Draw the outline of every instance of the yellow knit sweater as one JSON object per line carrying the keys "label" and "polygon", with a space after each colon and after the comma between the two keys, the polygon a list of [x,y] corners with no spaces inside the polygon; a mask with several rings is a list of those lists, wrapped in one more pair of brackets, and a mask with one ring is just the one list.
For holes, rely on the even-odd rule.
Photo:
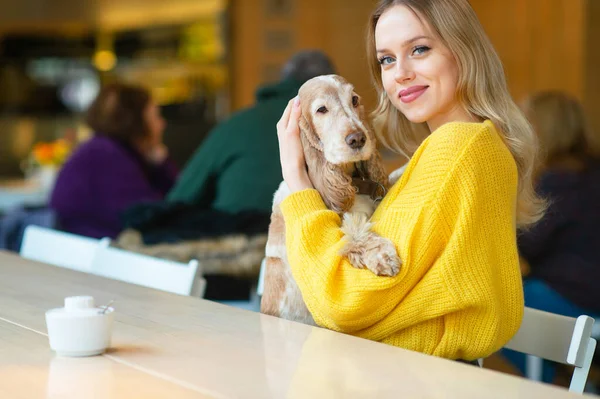
{"label": "yellow knit sweater", "polygon": [[317,324],[330,329],[445,358],[470,360],[489,355],[503,346],[517,331],[521,322],[524,304],[516,241],[516,199],[518,174],[514,160],[492,123],[487,121],[481,123],[454,122],[444,125],[431,134],[415,153],[402,177],[392,188],[373,215],[374,231],[393,242],[404,265],[396,277],[379,277],[367,270],[353,268],[339,253],[344,243],[340,217],[327,209],[317,190],[305,190],[290,195],[281,205],[286,224],[287,248],[289,262],[304,299]]}

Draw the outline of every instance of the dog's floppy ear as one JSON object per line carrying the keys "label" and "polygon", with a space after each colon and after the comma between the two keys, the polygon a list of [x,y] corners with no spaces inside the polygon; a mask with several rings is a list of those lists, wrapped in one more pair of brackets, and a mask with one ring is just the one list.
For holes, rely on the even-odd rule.
{"label": "dog's floppy ear", "polygon": [[388,180],[388,176],[385,169],[384,165],[379,152],[375,151],[369,160],[367,161],[366,166],[368,177],[373,181],[381,184],[387,188],[389,184]]}
{"label": "dog's floppy ear", "polygon": [[352,206],[354,201],[355,191],[350,177],[343,173],[339,166],[331,164],[326,160],[323,151],[321,142],[315,131],[307,118],[301,117],[299,124],[301,132],[301,141],[304,149],[305,159],[309,174],[310,179],[313,185],[321,194],[324,201],[328,208],[338,213],[348,211]]}
{"label": "dog's floppy ear", "polygon": [[383,185],[387,189],[389,185],[389,179],[381,157],[380,153],[377,149],[377,140],[371,122],[365,117],[363,112],[361,112],[361,119],[364,125],[367,129],[367,134],[375,147],[372,157],[366,162],[366,171],[369,179]]}
{"label": "dog's floppy ear", "polygon": [[[315,180],[319,181],[318,188],[316,184],[315,187],[321,194],[328,208],[338,213],[348,212],[353,206],[356,193],[356,190],[352,184],[352,180],[350,176],[342,171],[339,166],[328,163],[325,159],[323,153],[318,154],[323,157],[323,161],[319,170],[320,178]],[[315,182],[311,176],[311,181]]]}
{"label": "dog's floppy ear", "polygon": [[306,140],[306,144],[308,144],[312,147],[320,151],[324,150],[323,149],[322,144],[314,129],[312,125],[309,121],[305,116],[301,116],[299,122],[299,126],[301,134]]}
{"label": "dog's floppy ear", "polygon": [[309,177],[315,189],[319,191],[324,201],[328,208],[338,213],[348,211],[353,205],[356,191],[352,184],[351,177],[343,172],[339,166],[331,164],[326,160],[323,152],[308,144],[304,136],[302,136],[306,164],[308,169]]}

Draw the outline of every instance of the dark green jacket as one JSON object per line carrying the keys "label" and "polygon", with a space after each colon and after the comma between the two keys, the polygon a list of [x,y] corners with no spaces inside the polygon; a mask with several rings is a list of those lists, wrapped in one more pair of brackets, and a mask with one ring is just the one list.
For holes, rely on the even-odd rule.
{"label": "dark green jacket", "polygon": [[167,201],[177,201],[209,207],[223,211],[235,213],[247,210],[270,212],[274,193],[282,180],[276,126],[289,100],[297,95],[300,84],[292,81],[283,81],[276,84],[262,88],[257,91],[257,102],[254,106],[236,113],[229,119],[215,127],[185,167],[175,185],[167,197]]}

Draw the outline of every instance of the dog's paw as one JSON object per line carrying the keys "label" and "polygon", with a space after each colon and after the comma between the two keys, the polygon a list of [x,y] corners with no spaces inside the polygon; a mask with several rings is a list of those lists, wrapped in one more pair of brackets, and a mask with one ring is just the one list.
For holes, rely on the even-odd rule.
{"label": "dog's paw", "polygon": [[350,263],[357,268],[364,268],[368,269],[375,274],[381,276],[395,276],[399,272],[401,265],[401,261],[392,242],[389,240],[370,232],[365,239],[358,241],[350,241],[342,251],[342,255],[347,257]]}
{"label": "dog's paw", "polygon": [[398,274],[401,266],[401,261],[392,242],[385,238],[375,235],[373,235],[369,241],[369,245],[363,256],[363,260],[365,267],[377,275],[382,276],[394,276]]}

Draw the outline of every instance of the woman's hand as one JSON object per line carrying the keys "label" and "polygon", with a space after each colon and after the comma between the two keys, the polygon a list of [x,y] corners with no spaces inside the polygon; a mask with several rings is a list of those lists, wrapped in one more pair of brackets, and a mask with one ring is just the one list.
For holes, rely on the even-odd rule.
{"label": "woman's hand", "polygon": [[290,101],[277,125],[277,131],[279,143],[281,164],[283,177],[292,193],[306,189],[313,188],[307,172],[302,144],[300,138],[299,119],[301,115],[301,109],[298,96]]}

